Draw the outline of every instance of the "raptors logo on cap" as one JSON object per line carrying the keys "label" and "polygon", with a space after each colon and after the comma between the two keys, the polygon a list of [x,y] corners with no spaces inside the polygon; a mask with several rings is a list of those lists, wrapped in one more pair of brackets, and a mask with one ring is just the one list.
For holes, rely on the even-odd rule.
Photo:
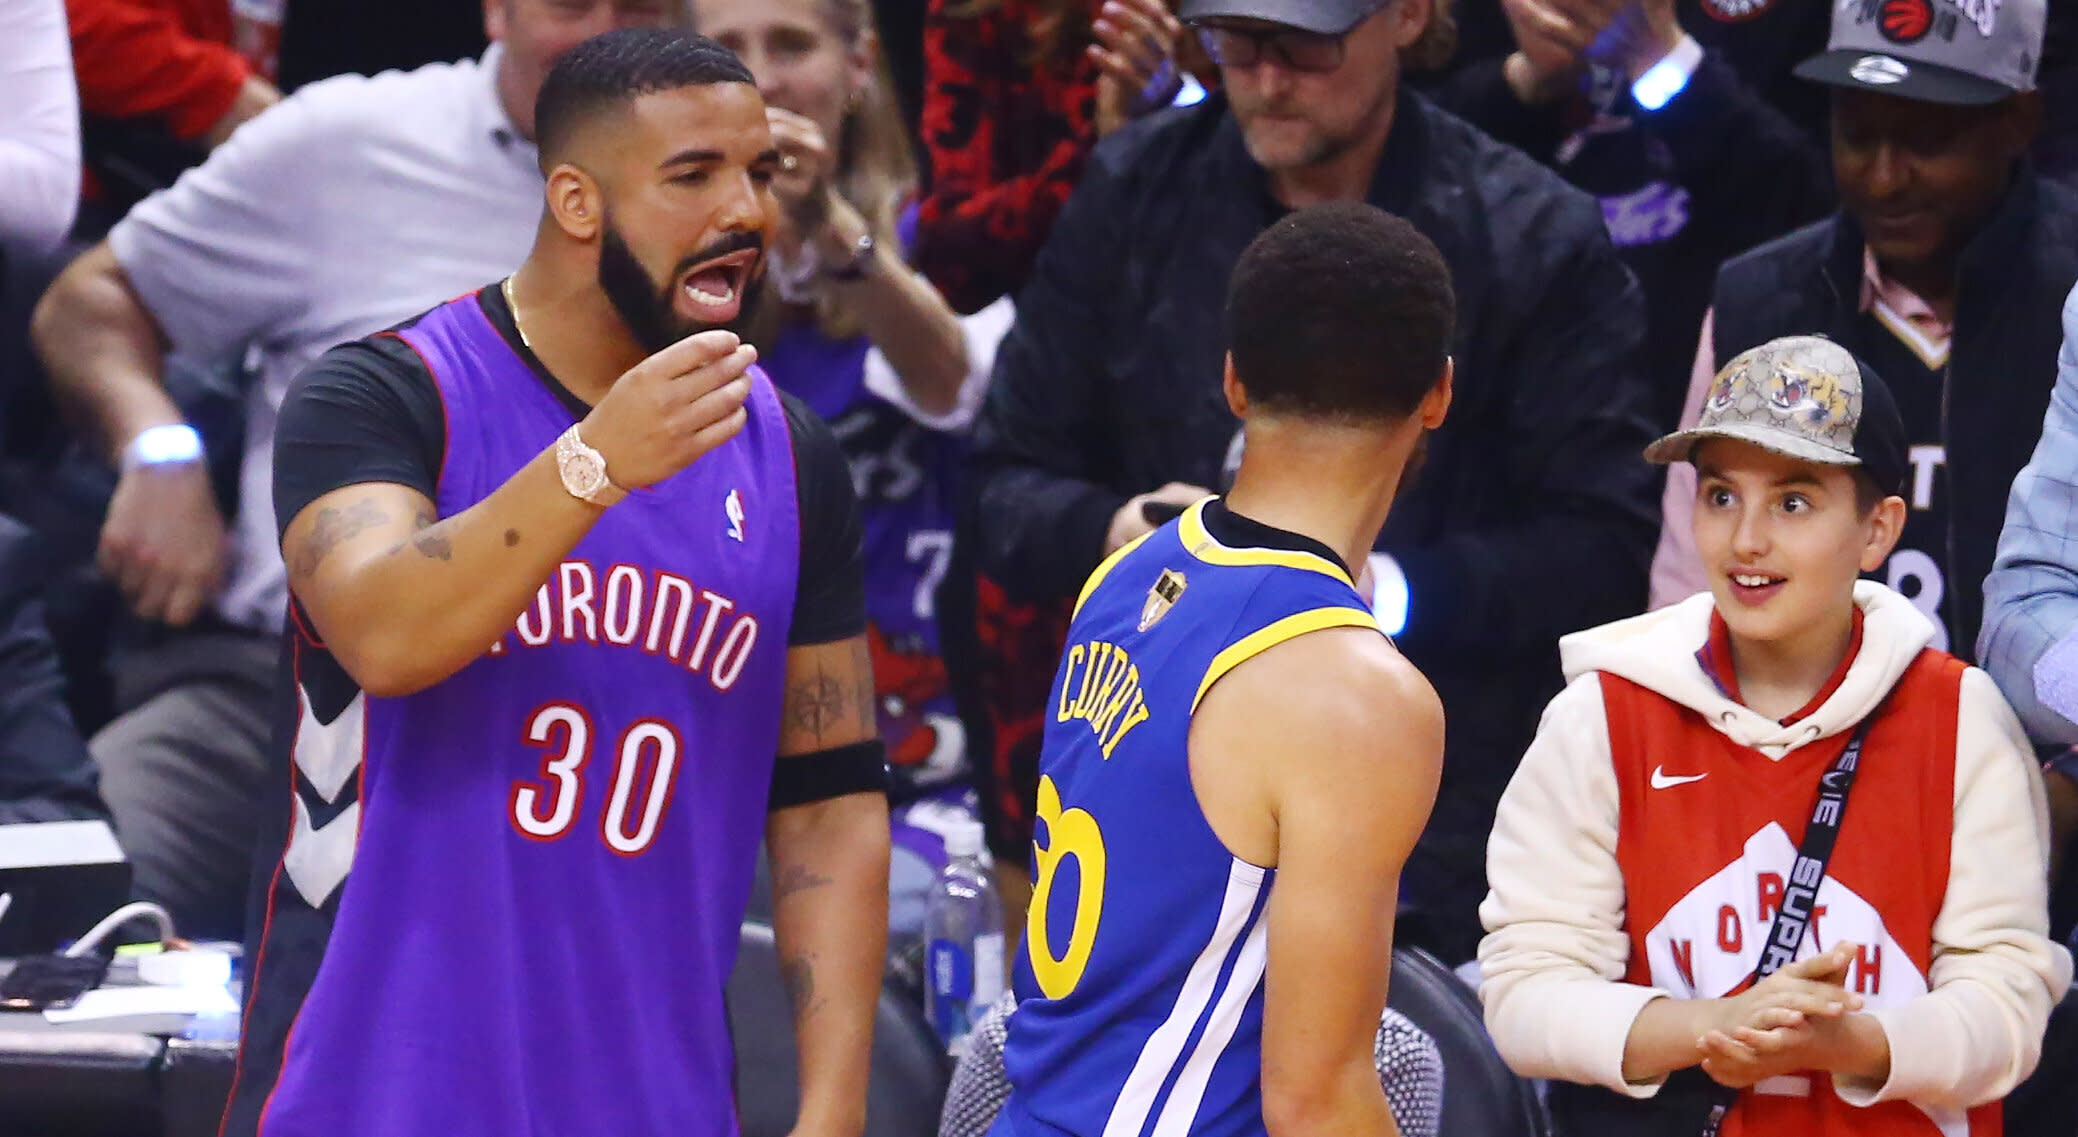
{"label": "raptors logo on cap", "polygon": [[1884,37],[1900,44],[1910,44],[1924,38],[1932,28],[1934,16],[1931,0],[1884,0],[1879,10],[1878,25]]}

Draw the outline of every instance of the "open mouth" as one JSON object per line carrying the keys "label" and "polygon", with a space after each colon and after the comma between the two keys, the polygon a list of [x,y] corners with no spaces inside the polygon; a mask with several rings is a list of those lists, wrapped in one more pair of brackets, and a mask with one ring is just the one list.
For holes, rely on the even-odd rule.
{"label": "open mouth", "polygon": [[734,319],[741,310],[743,294],[759,255],[758,249],[742,249],[697,265],[681,277],[677,291],[684,314],[703,323],[724,324]]}
{"label": "open mouth", "polygon": [[1743,603],[1756,606],[1765,603],[1779,592],[1787,584],[1787,578],[1779,575],[1755,570],[1736,570],[1727,574],[1734,597]]}

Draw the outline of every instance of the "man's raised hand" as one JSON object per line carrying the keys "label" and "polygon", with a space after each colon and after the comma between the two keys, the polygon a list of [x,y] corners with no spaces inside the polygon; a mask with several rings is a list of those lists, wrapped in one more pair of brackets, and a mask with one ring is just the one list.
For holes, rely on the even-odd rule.
{"label": "man's raised hand", "polygon": [[625,372],[582,422],[579,436],[605,458],[607,477],[625,490],[645,487],[670,477],[735,436],[747,420],[745,405],[751,381],[746,372],[756,358],[756,350],[732,332],[715,328],[683,338]]}

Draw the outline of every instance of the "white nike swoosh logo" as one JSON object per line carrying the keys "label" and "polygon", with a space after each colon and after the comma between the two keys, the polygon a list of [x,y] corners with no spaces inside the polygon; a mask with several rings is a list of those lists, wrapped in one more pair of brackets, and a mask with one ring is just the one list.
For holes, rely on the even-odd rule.
{"label": "white nike swoosh logo", "polygon": [[1656,766],[1650,776],[1650,782],[1651,788],[1656,790],[1665,789],[1702,780],[1708,777],[1708,773],[1689,776],[1669,776],[1664,773],[1663,767]]}

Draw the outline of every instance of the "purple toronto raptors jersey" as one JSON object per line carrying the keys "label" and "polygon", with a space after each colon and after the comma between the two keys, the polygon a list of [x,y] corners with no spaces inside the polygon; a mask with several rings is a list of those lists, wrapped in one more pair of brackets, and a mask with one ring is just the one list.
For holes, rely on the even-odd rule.
{"label": "purple toronto raptors jersey", "polygon": [[[498,642],[454,676],[413,696],[389,699],[361,695],[323,722],[303,694],[292,762],[317,795],[298,794],[293,832],[277,876],[319,909],[338,891],[336,920],[258,1121],[262,1137],[331,1135],[725,1137],[736,1132],[731,1045],[723,1002],[761,835],[780,722],[784,663],[799,568],[798,508],[789,429],[771,383],[755,370],[746,428],[688,469],[609,508]],[[443,518],[489,496],[573,423],[572,414],[491,326],[474,295],[441,306],[398,334],[425,359],[444,405],[447,435],[436,504]],[[319,825],[305,801],[334,796],[358,776],[358,807]],[[268,991],[264,952],[253,982]]]}

